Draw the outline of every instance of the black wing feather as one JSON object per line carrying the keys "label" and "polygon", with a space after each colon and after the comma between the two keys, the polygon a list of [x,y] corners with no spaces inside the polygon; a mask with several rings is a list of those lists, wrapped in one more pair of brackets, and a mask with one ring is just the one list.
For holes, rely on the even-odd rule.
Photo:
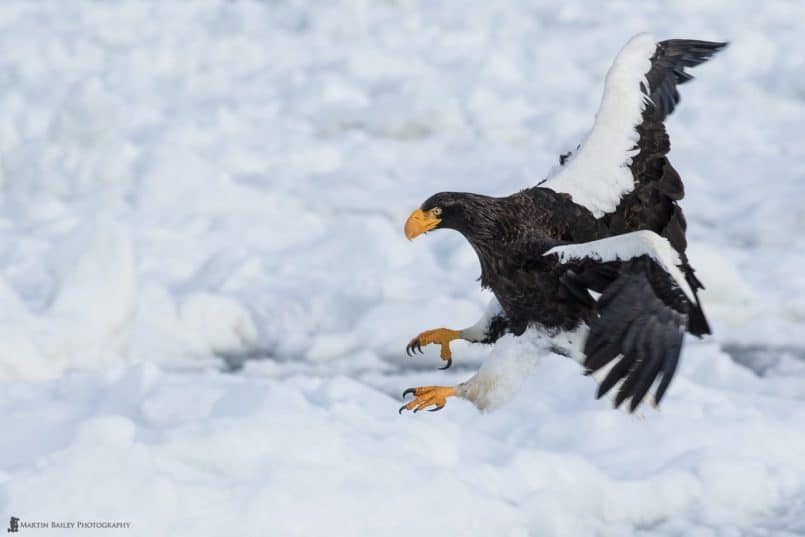
{"label": "black wing feather", "polygon": [[628,400],[631,412],[637,408],[653,385],[658,384],[654,400],[659,403],[666,392],[677,366],[685,331],[689,329],[689,320],[695,311],[700,311],[698,304],[689,300],[668,273],[646,255],[628,261],[603,263],[589,259],[567,271],[571,274],[574,287],[581,282],[592,282],[603,292],[595,305],[594,314],[588,323],[590,330],[584,346],[585,361],[584,365],[588,373],[601,369],[616,360],[599,386],[598,397],[603,396],[620,383],[615,399],[615,407]]}
{"label": "black wing feather", "polygon": [[662,357],[665,350],[663,347],[665,343],[665,334],[661,327],[655,323],[652,328],[649,338],[654,344],[649,346],[646,353],[649,361],[638,371],[632,374],[636,377],[636,380],[630,405],[630,410],[634,411],[639,403],[646,395],[662,367]]}
{"label": "black wing feather", "polygon": [[652,67],[646,75],[646,79],[650,89],[649,97],[654,105],[650,116],[653,121],[661,122],[673,112],[680,99],[676,86],[691,81],[694,77],[685,71],[685,68],[697,66],[705,62],[728,44],[724,42],[712,42],[684,39],[673,39],[659,42],[655,53],[651,60]]}

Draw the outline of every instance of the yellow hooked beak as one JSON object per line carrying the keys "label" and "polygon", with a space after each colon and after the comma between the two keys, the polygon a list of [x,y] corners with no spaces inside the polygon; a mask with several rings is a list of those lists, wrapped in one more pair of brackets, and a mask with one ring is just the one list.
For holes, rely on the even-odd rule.
{"label": "yellow hooked beak", "polygon": [[411,240],[420,235],[437,227],[441,220],[433,214],[433,210],[425,212],[420,209],[417,209],[410,215],[405,224],[404,229],[406,237]]}

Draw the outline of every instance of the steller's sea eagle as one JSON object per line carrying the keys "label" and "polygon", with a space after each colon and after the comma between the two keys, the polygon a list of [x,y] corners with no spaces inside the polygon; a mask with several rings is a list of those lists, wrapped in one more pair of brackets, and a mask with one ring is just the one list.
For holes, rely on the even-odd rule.
{"label": "steller's sea eagle", "polygon": [[[685,331],[698,336],[711,333],[696,292],[703,288],[686,258],[686,222],[678,202],[685,195],[682,181],[668,160],[669,139],[663,122],[679,101],[677,86],[693,79],[686,69],[702,64],[727,43],[680,39],[657,42],[648,34],[638,34],[622,48],[607,74],[603,96],[592,130],[574,152],[561,156],[558,171],[537,185],[504,198],[469,193],[441,192],[430,197],[407,219],[404,229],[408,240],[435,229],[454,229],[467,239],[480,259],[482,286],[495,294],[484,316],[473,326],[463,330],[441,328],[421,333],[407,345],[408,355],[431,343],[441,345],[441,358],[451,365],[450,341],[458,339],[491,344],[508,332],[520,337],[529,326],[551,339],[553,349],[578,359],[599,381],[598,398],[614,388],[615,407],[626,401],[633,412],[655,384],[654,402],[661,402],[677,367]],[[481,408],[495,381],[477,376],[457,386],[432,386],[407,389],[403,395],[414,394],[401,410],[442,409],[448,396],[465,397]]]}

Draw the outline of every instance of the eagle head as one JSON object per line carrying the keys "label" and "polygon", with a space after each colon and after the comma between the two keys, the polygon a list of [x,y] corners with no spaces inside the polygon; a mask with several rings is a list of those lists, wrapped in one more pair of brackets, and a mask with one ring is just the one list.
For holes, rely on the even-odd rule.
{"label": "eagle head", "polygon": [[451,192],[441,192],[430,197],[417,209],[412,212],[405,224],[404,229],[406,237],[411,240],[420,235],[435,229],[443,228],[456,230],[464,233],[471,227],[473,202],[471,194]]}

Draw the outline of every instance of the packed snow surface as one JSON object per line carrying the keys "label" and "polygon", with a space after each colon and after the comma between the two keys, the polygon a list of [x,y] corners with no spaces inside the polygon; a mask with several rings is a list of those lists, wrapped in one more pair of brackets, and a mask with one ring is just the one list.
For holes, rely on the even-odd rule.
{"label": "packed snow surface", "polygon": [[[4,420],[0,448],[0,516],[28,521],[130,521],[130,530],[107,530],[113,535],[459,535],[463,536],[642,535],[805,535],[805,53],[802,37],[805,4],[797,1],[445,2],[3,3],[0,7],[0,402]],[[401,230],[406,216],[431,194],[445,189],[504,195],[545,179],[561,153],[574,148],[592,125],[612,58],[638,31],[665,38],[729,39],[731,47],[697,70],[669,124],[673,164],[685,181],[690,260],[707,289],[701,296],[715,333],[706,340],[689,339],[662,410],[630,416],[594,399],[595,383],[571,360],[540,351],[530,336],[503,339],[494,347],[453,343],[454,368],[441,372],[437,348],[413,359],[404,355],[405,343],[423,329],[472,326],[491,298],[477,287],[478,259],[460,236],[440,231],[408,243]],[[485,359],[489,369],[518,367],[527,376],[507,404],[487,414],[452,398],[442,412],[397,415],[403,388],[467,380]],[[104,535],[105,530],[59,532]]]}

